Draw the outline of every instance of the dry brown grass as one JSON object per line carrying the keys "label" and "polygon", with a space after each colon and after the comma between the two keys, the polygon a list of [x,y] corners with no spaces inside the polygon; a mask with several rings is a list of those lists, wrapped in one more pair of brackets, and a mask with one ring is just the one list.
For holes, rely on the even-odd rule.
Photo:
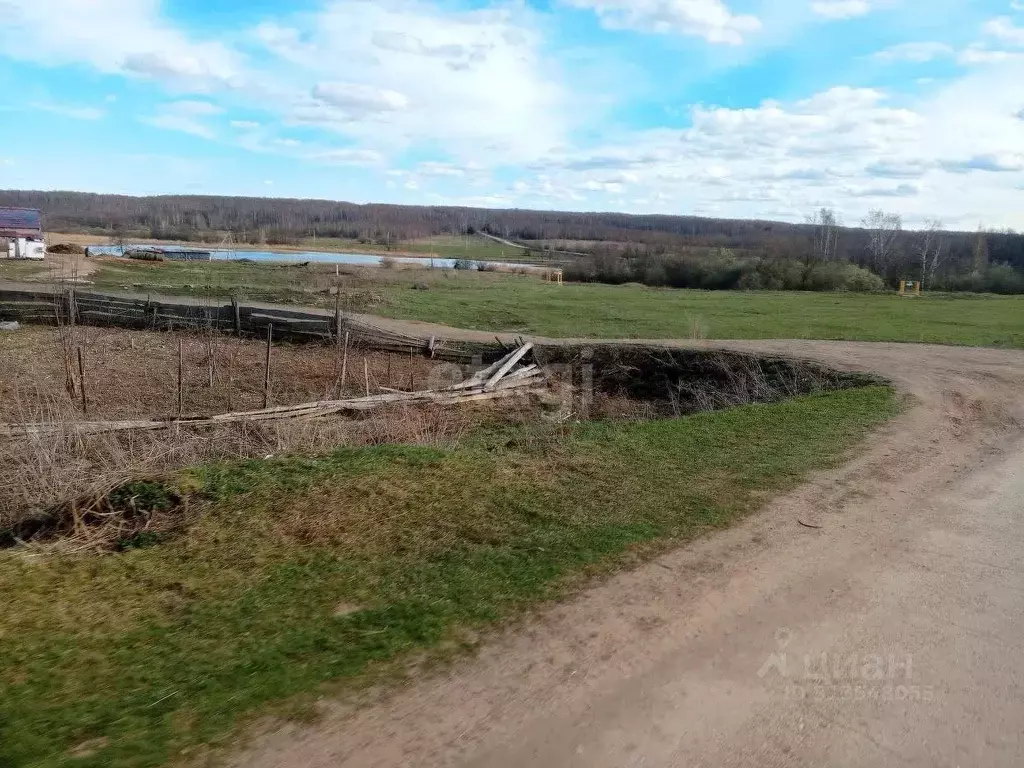
{"label": "dry brown grass", "polygon": [[[197,334],[139,332],[85,327],[69,328],[29,327],[15,333],[0,334],[0,421],[12,423],[43,422],[63,425],[58,435],[0,439],[0,529],[74,500],[86,509],[100,505],[108,492],[132,479],[160,476],[175,469],[213,461],[298,453],[321,453],[338,447],[395,443],[434,445],[454,443],[487,409],[392,408],[363,417],[230,425],[214,428],[94,435],[81,435],[76,426],[86,418],[78,394],[68,388],[64,358],[66,349],[83,349],[89,419],[116,419],[173,414],[177,408],[177,345],[180,338],[184,351],[185,413],[213,413],[262,407],[265,345],[260,342]],[[338,352],[330,346],[282,344],[273,349],[272,402],[279,405],[313,401],[339,392],[356,395],[365,393],[367,378],[374,394],[383,386],[424,389],[447,371],[424,358],[349,350],[346,384],[340,386]],[[211,342],[213,351],[213,387],[210,383]]]}
{"label": "dry brown grass", "polygon": [[345,446],[362,446],[392,443],[439,446],[453,446],[473,423],[474,415],[464,410],[408,407],[376,413],[365,419],[333,419],[228,425],[214,429],[84,435],[76,434],[74,420],[68,420],[64,434],[0,441],[0,531],[31,519],[46,520],[44,540],[58,536],[82,547],[106,547],[130,532],[166,530],[187,521],[187,510],[174,509],[170,515],[126,519],[124,510],[111,508],[108,499],[110,492],[140,478],[158,478],[179,469],[215,461],[247,459],[294,454],[317,455]]}
{"label": "dry brown grass", "polygon": [[[178,340],[183,344],[184,411],[188,414],[207,414],[262,407],[265,357],[265,342],[199,333],[158,333],[80,326],[69,340],[69,329],[34,326],[0,336],[0,422],[30,422],[48,420],[56,416],[67,418],[82,411],[78,396],[72,398],[65,386],[66,374],[61,350],[82,348],[90,419],[118,419],[172,415],[177,411]],[[272,367],[272,400],[275,405],[299,404],[339,393],[340,361],[338,351],[333,345],[296,345],[284,343],[274,345]],[[367,373],[373,394],[382,386],[401,389],[424,388],[436,364],[423,358],[368,352],[353,347],[348,354],[347,376],[339,394],[365,395]],[[209,384],[212,357],[213,385]]]}

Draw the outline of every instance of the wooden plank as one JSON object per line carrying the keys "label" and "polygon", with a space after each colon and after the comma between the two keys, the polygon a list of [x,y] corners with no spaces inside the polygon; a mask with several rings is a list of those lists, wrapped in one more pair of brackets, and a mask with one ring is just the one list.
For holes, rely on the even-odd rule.
{"label": "wooden plank", "polygon": [[487,391],[496,385],[505,375],[509,373],[516,364],[532,350],[534,346],[531,342],[519,348],[498,370],[487,382],[484,386],[484,390]]}
{"label": "wooden plank", "polygon": [[323,325],[325,329],[329,328],[330,319],[322,317],[312,318],[300,318],[284,317],[273,315],[258,313],[253,313],[249,316],[251,321],[263,321],[285,327],[292,325]]}
{"label": "wooden plank", "polygon": [[464,389],[476,386],[480,386],[506,363],[515,353],[515,351],[504,356],[497,361],[486,368],[474,374],[469,378],[464,381],[451,386],[446,389],[450,390],[457,390]]}
{"label": "wooden plank", "polygon": [[271,391],[271,366],[272,354],[273,324],[268,325],[266,352],[263,404],[264,409],[268,408],[270,404]]}
{"label": "wooden plank", "polygon": [[487,392],[477,389],[460,392],[428,391],[408,393],[400,392],[339,401],[326,401],[224,414],[208,417],[188,417],[145,420],[98,422],[82,422],[75,424],[40,424],[0,425],[0,435],[15,436],[54,434],[90,434],[134,430],[156,430],[182,426],[207,427],[235,423],[321,417],[343,412],[362,412],[393,404],[424,404],[453,405],[497,399],[524,394],[540,394],[547,390],[535,386],[538,373],[533,371],[533,376],[517,380],[500,382],[494,391]]}

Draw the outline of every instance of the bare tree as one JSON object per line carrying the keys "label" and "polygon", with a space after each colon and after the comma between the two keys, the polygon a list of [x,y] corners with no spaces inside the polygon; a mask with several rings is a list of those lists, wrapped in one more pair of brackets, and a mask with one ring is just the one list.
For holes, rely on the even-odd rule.
{"label": "bare tree", "polygon": [[883,275],[891,265],[895,254],[897,241],[902,230],[902,218],[897,214],[888,214],[881,210],[872,210],[862,222],[863,226],[869,231],[869,246],[872,268]]}
{"label": "bare tree", "polygon": [[806,220],[814,229],[813,258],[818,261],[830,261],[836,257],[839,228],[838,219],[833,209],[823,207]]}
{"label": "bare tree", "polygon": [[920,260],[922,289],[931,283],[946,254],[946,234],[941,220],[935,219],[925,220],[925,228],[919,233],[916,243],[916,251]]}
{"label": "bare tree", "polygon": [[973,268],[975,272],[983,272],[988,268],[990,255],[989,256],[988,236],[983,226],[979,225],[979,228],[974,240],[972,248],[972,254]]}

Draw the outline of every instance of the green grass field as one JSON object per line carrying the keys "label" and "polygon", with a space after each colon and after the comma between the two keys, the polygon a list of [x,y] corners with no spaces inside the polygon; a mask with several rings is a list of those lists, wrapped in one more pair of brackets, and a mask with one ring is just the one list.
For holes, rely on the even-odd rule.
{"label": "green grass field", "polygon": [[898,401],[888,388],[869,387],[664,421],[634,423],[491,428],[448,450],[400,447],[346,450],[318,459],[291,458],[212,466],[186,472],[173,483],[187,489],[202,517],[185,536],[147,548],[106,555],[0,553],[0,691],[0,766],[154,766],[195,756],[200,745],[224,746],[260,713],[308,718],[315,695],[350,690],[403,673],[413,656],[442,662],[475,647],[477,633],[513,618],[532,605],[560,596],[583,579],[729,524],[762,504],[766,494],[794,488],[810,471],[841,462],[868,431],[897,412]]}
{"label": "green grass field", "polygon": [[430,290],[404,293],[378,310],[380,314],[398,318],[434,321],[457,327],[529,333],[557,337],[618,338],[687,338],[742,339],[783,338],[921,342],[986,346],[1024,347],[1024,297],[936,294],[918,299],[888,295],[776,292],[711,292],[649,288],[638,286],[572,285],[557,286],[534,279],[512,276],[492,282],[443,282]]}
{"label": "green grass field", "polygon": [[[429,321],[462,328],[525,333],[557,337],[616,338],[708,338],[729,339],[796,338],[919,342],[1024,348],[1024,296],[933,294],[920,298],[864,294],[755,292],[710,292],[592,284],[553,285],[536,276],[411,268],[381,269],[346,267],[341,279],[348,309],[396,318]],[[107,263],[91,277],[100,288],[225,297],[235,292],[255,299],[326,307],[335,305],[328,289],[335,284],[334,267],[319,265],[301,268],[251,263]],[[4,277],[6,265],[0,265],[0,277]]]}
{"label": "green grass field", "polygon": [[[593,284],[550,284],[534,276],[419,269],[359,269],[344,277],[344,291],[357,299],[352,309],[403,319],[431,321],[462,328],[528,333],[556,337],[619,338],[710,338],[729,339],[798,338],[919,342],[1024,348],[1024,297],[935,294],[919,298],[861,294],[754,292],[711,292]],[[334,301],[326,292],[333,279],[332,269],[285,269],[253,264],[126,264],[106,267],[94,276],[98,286],[146,288],[147,284],[168,292],[228,294],[235,289],[256,298],[328,306]],[[415,282],[428,290],[411,290]]]}

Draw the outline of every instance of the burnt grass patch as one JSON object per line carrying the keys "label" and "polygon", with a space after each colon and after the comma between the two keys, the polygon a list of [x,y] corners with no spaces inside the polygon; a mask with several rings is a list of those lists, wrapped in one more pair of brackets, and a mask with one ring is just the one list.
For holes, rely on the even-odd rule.
{"label": "burnt grass patch", "polygon": [[884,384],[884,380],[868,374],[839,371],[811,361],[711,349],[684,349],[639,345],[588,345],[545,346],[535,352],[537,359],[550,370],[568,377],[576,387],[592,391],[600,413],[602,400],[633,401],[650,418],[668,418],[758,403],[770,403],[811,394]]}
{"label": "burnt grass patch", "polygon": [[136,480],[121,484],[105,493],[86,495],[34,512],[0,530],[0,549],[29,544],[43,544],[70,538],[90,549],[121,551],[155,545],[165,540],[184,525],[188,503],[187,496],[162,481],[150,480]]}

